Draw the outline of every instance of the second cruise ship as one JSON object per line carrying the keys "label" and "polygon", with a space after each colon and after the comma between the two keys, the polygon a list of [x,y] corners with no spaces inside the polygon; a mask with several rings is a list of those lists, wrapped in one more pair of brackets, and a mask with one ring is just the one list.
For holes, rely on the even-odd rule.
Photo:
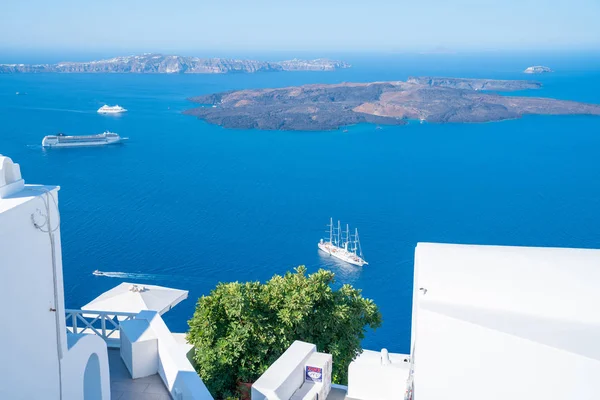
{"label": "second cruise ship", "polygon": [[127,111],[126,109],[118,105],[112,106],[104,105],[97,110],[98,113],[105,114],[113,114],[122,113]]}
{"label": "second cruise ship", "polygon": [[68,136],[61,133],[44,137],[42,144],[43,147],[71,147],[94,146],[101,146],[121,143],[129,138],[121,138],[118,134],[107,131],[101,134],[93,135]]}

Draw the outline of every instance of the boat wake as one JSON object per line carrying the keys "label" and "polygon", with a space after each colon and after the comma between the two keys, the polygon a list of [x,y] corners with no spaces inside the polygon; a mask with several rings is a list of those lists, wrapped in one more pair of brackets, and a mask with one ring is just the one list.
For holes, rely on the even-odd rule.
{"label": "boat wake", "polygon": [[71,109],[52,108],[42,107],[19,107],[22,109],[34,110],[41,111],[65,112],[76,113],[82,113],[84,114],[91,113],[90,111]]}
{"label": "boat wake", "polygon": [[98,277],[114,278],[118,279],[137,280],[149,281],[170,282],[195,282],[199,283],[202,282],[206,282],[206,279],[198,277],[177,275],[157,274],[136,273],[122,272],[108,272],[96,270],[91,273]]}
{"label": "boat wake", "polygon": [[108,272],[98,271],[92,274],[99,276],[113,278],[130,279],[153,280],[159,280],[167,278],[171,278],[173,276],[151,274],[137,273],[115,272]]}

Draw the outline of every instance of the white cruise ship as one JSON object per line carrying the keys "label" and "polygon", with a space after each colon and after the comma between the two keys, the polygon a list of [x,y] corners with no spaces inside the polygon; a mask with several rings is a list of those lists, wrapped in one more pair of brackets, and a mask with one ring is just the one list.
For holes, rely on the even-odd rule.
{"label": "white cruise ship", "polygon": [[72,147],[95,146],[101,146],[121,143],[129,138],[121,138],[118,134],[107,131],[101,134],[93,135],[69,136],[60,133],[56,135],[50,135],[43,138],[42,145],[44,147]]}
{"label": "white cruise ship", "polygon": [[97,112],[103,114],[113,114],[122,113],[127,111],[126,109],[118,105],[112,106],[105,105],[101,107],[100,107]]}
{"label": "white cruise ship", "polygon": [[364,260],[358,234],[357,228],[354,235],[350,235],[350,230],[347,224],[345,233],[342,231],[340,221],[338,221],[338,225],[336,229],[333,224],[333,219],[330,219],[329,230],[329,240],[321,239],[317,247],[328,254],[348,263],[359,266],[367,265],[368,263]]}

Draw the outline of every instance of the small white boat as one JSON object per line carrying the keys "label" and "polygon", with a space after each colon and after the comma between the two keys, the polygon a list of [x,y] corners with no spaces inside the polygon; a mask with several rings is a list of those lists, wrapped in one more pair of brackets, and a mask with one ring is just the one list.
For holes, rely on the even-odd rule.
{"label": "small white boat", "polygon": [[118,105],[113,106],[105,105],[101,107],[100,107],[97,112],[103,114],[113,114],[122,113],[127,111],[126,109]]}
{"label": "small white boat", "polygon": [[93,270],[93,275],[98,276],[103,276],[105,275],[102,271],[96,270],[94,272]]}
{"label": "small white boat", "polygon": [[350,235],[349,227],[347,224],[345,233],[341,229],[340,220],[336,229],[333,225],[333,220],[330,218],[329,231],[329,240],[321,239],[318,244],[318,248],[322,251],[327,253],[330,255],[348,263],[359,266],[369,265],[365,260],[364,260],[358,234],[357,228],[354,235]]}

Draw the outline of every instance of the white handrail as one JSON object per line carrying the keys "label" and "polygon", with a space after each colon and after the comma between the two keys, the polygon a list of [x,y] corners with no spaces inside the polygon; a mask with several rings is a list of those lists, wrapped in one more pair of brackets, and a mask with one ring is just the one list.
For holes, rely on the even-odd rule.
{"label": "white handrail", "polygon": [[65,309],[66,317],[66,323],[71,323],[70,329],[73,334],[95,334],[103,338],[105,341],[109,339],[116,339],[115,337],[111,338],[111,336],[120,330],[120,321],[135,319],[136,313],[123,312],[101,311],[73,309]]}

